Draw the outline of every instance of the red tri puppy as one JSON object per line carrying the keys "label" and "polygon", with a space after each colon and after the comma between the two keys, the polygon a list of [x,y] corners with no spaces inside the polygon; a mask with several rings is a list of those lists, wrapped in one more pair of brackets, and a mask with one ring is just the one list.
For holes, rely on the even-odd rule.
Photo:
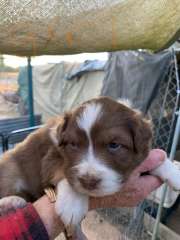
{"label": "red tri puppy", "polygon": [[[88,211],[88,196],[101,196],[110,195],[120,190],[122,185],[134,168],[140,164],[148,154],[151,143],[151,139],[152,135],[150,123],[143,117],[141,113],[133,109],[125,102],[118,102],[106,97],[99,97],[86,102],[79,107],[59,117],[54,118],[43,127],[28,136],[23,142],[19,144],[13,149],[4,154],[0,162],[0,198],[13,195],[21,197],[28,201],[33,201],[43,195],[43,189],[49,186],[53,186],[57,187],[57,194],[56,211],[61,217],[65,225],[75,225],[79,223]],[[24,205],[24,200],[21,202],[18,197],[18,201],[13,200],[13,205],[18,206]],[[9,200],[5,199],[0,200],[0,206],[5,206]]]}

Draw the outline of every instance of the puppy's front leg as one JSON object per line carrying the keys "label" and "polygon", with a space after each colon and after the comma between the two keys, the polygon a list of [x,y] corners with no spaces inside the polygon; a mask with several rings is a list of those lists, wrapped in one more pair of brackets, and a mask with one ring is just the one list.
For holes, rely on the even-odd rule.
{"label": "puppy's front leg", "polygon": [[[61,219],[66,227],[71,227],[76,235],[76,229],[83,219],[88,211],[88,196],[77,192],[71,187],[66,179],[65,179],[61,181],[60,181],[57,186],[57,200],[55,206],[56,211],[59,216],[60,214]],[[79,239],[80,240],[80,237],[75,236],[75,239]],[[81,235],[81,240],[82,238],[83,240],[83,235]]]}

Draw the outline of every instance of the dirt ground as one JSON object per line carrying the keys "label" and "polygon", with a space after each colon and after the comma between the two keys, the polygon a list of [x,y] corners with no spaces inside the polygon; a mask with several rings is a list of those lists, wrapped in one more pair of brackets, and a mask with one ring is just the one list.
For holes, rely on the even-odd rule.
{"label": "dirt ground", "polygon": [[4,95],[9,94],[9,95],[13,94],[17,91],[18,87],[17,80],[18,73],[8,73],[0,72],[0,119],[10,118],[19,116],[18,109],[18,105],[10,101],[7,101],[4,97]]}
{"label": "dirt ground", "polygon": [[123,240],[124,238],[122,234],[116,226],[114,226],[107,221],[95,211],[91,211],[83,222],[82,225],[83,232],[84,232],[88,239],[89,240],[101,240],[99,239],[107,240],[111,240],[109,239],[116,240]]}
{"label": "dirt ground", "polygon": [[19,117],[20,115],[18,111],[18,104],[15,104],[8,101],[4,99],[3,95],[1,93],[0,96],[0,119],[4,119],[8,118]]}
{"label": "dirt ground", "polygon": [[[85,219],[83,220],[82,225],[82,229],[88,240],[150,240],[151,238],[149,234],[143,230],[141,234],[136,231],[137,229],[135,225],[130,227],[130,220],[132,216],[132,209],[121,208],[122,209],[113,209],[106,211],[108,210],[102,209],[97,211],[93,211],[89,212]],[[56,240],[64,240],[63,235],[62,233]]]}
{"label": "dirt ground", "polygon": [[[122,235],[120,231],[116,227],[112,225],[107,221],[106,221],[95,211],[90,211],[87,216],[83,222],[82,225],[83,232],[84,232],[88,240],[125,240]],[[62,233],[60,236],[55,239],[58,240],[63,240],[65,239]]]}
{"label": "dirt ground", "polygon": [[13,92],[17,91],[18,87],[17,82],[18,72],[1,72],[0,70],[0,93],[2,93],[6,91],[15,91]]}

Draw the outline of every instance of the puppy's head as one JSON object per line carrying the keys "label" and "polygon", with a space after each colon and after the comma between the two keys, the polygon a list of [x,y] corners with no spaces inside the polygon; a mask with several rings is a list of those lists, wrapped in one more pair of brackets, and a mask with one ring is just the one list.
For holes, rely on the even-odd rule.
{"label": "puppy's head", "polygon": [[151,139],[151,128],[149,123],[142,117],[141,113],[132,109],[126,104],[118,102],[106,97],[100,97],[86,102],[72,112],[66,114],[63,120],[56,129],[55,143],[56,143],[65,160],[65,175],[70,183],[76,190],[89,195],[98,196],[110,195],[118,191],[123,183],[132,171],[147,155],[149,150]]}

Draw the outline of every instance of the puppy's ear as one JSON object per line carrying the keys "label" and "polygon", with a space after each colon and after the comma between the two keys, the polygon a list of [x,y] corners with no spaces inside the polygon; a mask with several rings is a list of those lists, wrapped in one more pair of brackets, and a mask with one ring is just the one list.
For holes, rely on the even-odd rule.
{"label": "puppy's ear", "polygon": [[151,146],[152,136],[152,129],[151,122],[143,117],[141,113],[139,112],[137,112],[133,120],[128,123],[130,123],[130,127],[132,134],[133,139],[134,151],[137,154],[143,155],[141,156],[145,158],[148,153]]}
{"label": "puppy's ear", "polygon": [[70,114],[69,113],[65,113],[63,117],[59,118],[57,118],[55,124],[50,130],[50,136],[53,142],[56,146],[58,146],[62,145],[64,137],[65,132],[70,118]]}

